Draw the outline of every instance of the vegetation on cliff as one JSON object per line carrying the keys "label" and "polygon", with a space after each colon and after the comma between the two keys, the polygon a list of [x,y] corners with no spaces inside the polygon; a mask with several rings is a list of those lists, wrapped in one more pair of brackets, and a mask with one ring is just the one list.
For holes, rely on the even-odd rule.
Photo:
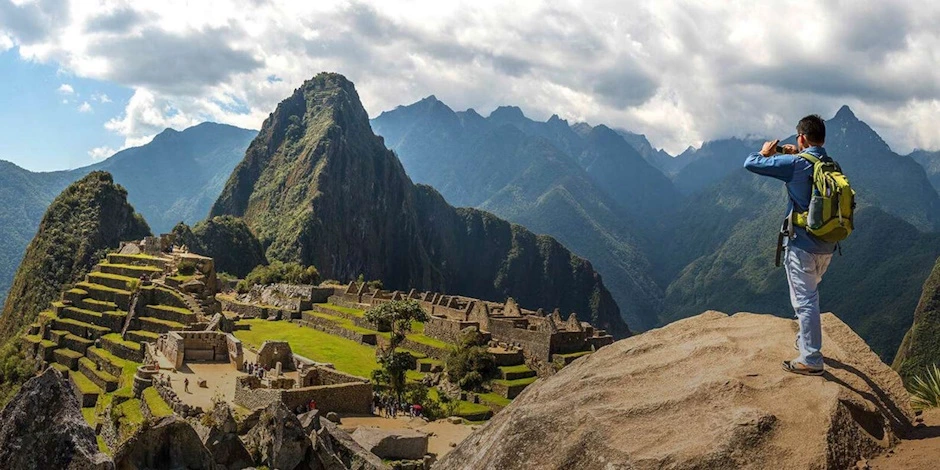
{"label": "vegetation on cliff", "polygon": [[913,324],[905,336],[892,365],[909,385],[914,377],[925,376],[932,366],[940,364],[940,258],[938,258],[930,275],[924,283],[921,296],[915,311]]}
{"label": "vegetation on cliff", "polygon": [[254,285],[267,285],[277,283],[300,284],[305,284],[316,285],[320,283],[320,276],[318,270],[313,266],[303,266],[295,262],[286,263],[279,261],[275,261],[268,265],[262,265],[255,268],[242,280],[238,283],[237,290],[240,292],[248,292]]}
{"label": "vegetation on cliff", "polygon": [[26,325],[34,321],[38,313],[59,296],[64,286],[77,282],[110,250],[118,247],[121,241],[139,239],[150,235],[150,230],[143,218],[127,201],[127,190],[116,184],[108,172],[92,172],[70,186],[54,200],[47,210],[18,270],[0,317],[0,341],[9,339]]}
{"label": "vegetation on cliff", "polygon": [[241,219],[229,216],[211,217],[212,218],[198,223],[192,228],[181,222],[174,227],[173,232],[176,236],[178,244],[187,246],[190,251],[214,258],[216,271],[243,277],[258,266],[268,264],[261,244],[248,227]]}
{"label": "vegetation on cliff", "polygon": [[500,299],[512,296],[526,307],[574,311],[618,335],[629,334],[617,306],[593,267],[549,237],[541,237],[481,211],[452,208],[433,188],[413,185],[396,157],[372,131],[353,84],[340,75],[323,73],[304,83],[270,115],[228,182],[210,214],[242,217],[258,237],[269,259],[316,265],[323,277],[348,281],[361,274],[370,279],[381,279],[389,289],[415,288],[456,293],[481,298]]}

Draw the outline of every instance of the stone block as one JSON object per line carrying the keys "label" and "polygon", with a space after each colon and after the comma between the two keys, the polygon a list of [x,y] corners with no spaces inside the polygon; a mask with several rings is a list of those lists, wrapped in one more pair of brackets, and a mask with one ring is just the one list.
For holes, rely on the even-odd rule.
{"label": "stone block", "polygon": [[427,453],[428,443],[427,434],[412,430],[389,430],[363,427],[359,427],[352,435],[353,439],[366,449],[383,459],[392,460],[422,460]]}

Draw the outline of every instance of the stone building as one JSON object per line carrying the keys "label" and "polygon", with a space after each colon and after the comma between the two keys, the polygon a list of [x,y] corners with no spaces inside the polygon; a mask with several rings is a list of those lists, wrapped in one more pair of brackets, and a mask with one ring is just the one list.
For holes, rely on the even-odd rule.
{"label": "stone building", "polygon": [[606,331],[593,327],[590,323],[579,320],[576,313],[571,313],[564,319],[558,309],[546,315],[542,310],[534,311],[522,308],[510,297],[504,304],[466,297],[446,295],[433,292],[419,292],[413,289],[408,292],[374,289],[363,283],[352,283],[338,290],[328,300],[334,304],[363,309],[395,300],[416,300],[432,316],[425,326],[424,335],[450,343],[456,343],[462,331],[467,328],[477,329],[490,339],[507,347],[521,349],[526,357],[543,362],[552,362],[560,356],[595,350],[613,342],[613,338]]}

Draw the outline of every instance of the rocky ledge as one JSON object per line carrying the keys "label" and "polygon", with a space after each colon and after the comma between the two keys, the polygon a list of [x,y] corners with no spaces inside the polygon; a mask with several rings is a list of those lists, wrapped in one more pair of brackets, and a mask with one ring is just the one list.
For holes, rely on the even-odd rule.
{"label": "rocky ledge", "polygon": [[765,315],[742,313],[731,316],[717,312],[708,312],[610,345],[526,389],[520,397],[438,463],[436,469],[498,468],[507,469],[732,468],[845,469],[862,459],[882,453],[910,429],[912,417],[908,396],[897,373],[880,361],[863,340],[833,314],[822,315],[827,373],[820,377],[799,376],[782,371],[781,360],[794,357],[795,321]]}

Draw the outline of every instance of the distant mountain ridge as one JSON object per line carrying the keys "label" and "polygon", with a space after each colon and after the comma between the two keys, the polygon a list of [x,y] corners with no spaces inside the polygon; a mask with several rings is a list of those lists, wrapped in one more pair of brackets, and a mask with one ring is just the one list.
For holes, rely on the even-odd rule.
{"label": "distant mountain ridge", "polygon": [[74,170],[43,173],[31,172],[8,162],[0,161],[0,195],[6,203],[0,210],[0,302],[4,298],[28,243],[35,234],[43,214],[52,199],[73,182],[93,171],[105,170],[112,174],[114,181],[127,189],[129,202],[148,219],[155,233],[167,233],[180,221],[194,224],[206,216],[232,170],[242,157],[247,146],[257,133],[253,131],[216,123],[203,123],[181,131],[167,129],[143,146],[126,149],[99,163]]}
{"label": "distant mountain ridge", "polygon": [[408,174],[417,181],[435,187],[451,204],[484,209],[540,233],[551,235],[578,254],[590,259],[601,274],[629,324],[641,330],[654,327],[663,292],[653,280],[644,251],[649,243],[642,220],[655,213],[678,205],[679,196],[667,178],[649,164],[617,133],[604,126],[579,125],[575,129],[555,115],[546,122],[536,122],[525,117],[518,107],[499,107],[486,119],[473,110],[455,112],[432,96],[411,105],[383,113],[371,122],[373,128],[399,157]]}
{"label": "distant mountain ridge", "polygon": [[316,266],[324,277],[345,280],[362,275],[368,279],[382,279],[387,287],[395,289],[417,288],[491,299],[514,297],[522,306],[575,312],[617,335],[630,334],[616,304],[595,269],[549,236],[539,236],[480,210],[452,208],[432,187],[412,184],[396,155],[385,147],[383,139],[374,135],[353,84],[339,74],[322,73],[303,84],[277,106],[233,172],[210,215],[242,217],[261,242],[268,259],[299,262]]}

